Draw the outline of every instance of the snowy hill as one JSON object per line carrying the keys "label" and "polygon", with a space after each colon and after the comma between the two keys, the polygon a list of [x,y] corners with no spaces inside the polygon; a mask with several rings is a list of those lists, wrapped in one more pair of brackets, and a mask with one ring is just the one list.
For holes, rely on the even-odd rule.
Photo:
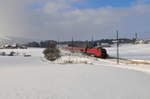
{"label": "snowy hill", "polygon": [[0,37],[0,45],[11,44],[9,45],[16,44],[23,44],[34,41],[34,39],[30,39],[21,37],[14,37],[10,36],[12,37],[8,36],[4,36],[6,37]]}
{"label": "snowy hill", "polygon": [[0,45],[5,45],[3,44],[11,43],[13,41],[11,39],[4,37],[0,37]]}

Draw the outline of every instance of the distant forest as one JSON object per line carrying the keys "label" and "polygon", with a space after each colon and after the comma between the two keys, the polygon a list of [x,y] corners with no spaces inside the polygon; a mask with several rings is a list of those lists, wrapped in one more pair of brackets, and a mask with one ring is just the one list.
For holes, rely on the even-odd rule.
{"label": "distant forest", "polygon": [[[30,42],[26,44],[24,44],[28,47],[36,47],[45,48],[49,46],[49,44],[53,44],[51,43],[55,44],[68,45],[72,46],[70,45],[77,44],[91,44],[95,46],[98,44],[100,45],[105,43],[110,44],[110,45],[115,43],[116,41],[116,39],[102,39],[100,40],[96,40],[92,41],[94,40],[88,41],[72,41],[74,40],[70,41],[58,41],[60,42],[52,40],[47,40],[38,42],[36,41]],[[119,43],[123,44],[128,43],[134,43],[136,40],[135,39],[121,38],[119,39]]]}

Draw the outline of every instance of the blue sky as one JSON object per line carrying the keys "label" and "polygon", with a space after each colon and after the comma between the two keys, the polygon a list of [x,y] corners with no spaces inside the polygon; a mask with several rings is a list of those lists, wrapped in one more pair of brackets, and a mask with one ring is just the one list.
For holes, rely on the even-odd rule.
{"label": "blue sky", "polygon": [[[84,9],[91,8],[95,9],[95,8],[110,7],[116,8],[125,7],[129,7],[133,5],[134,4],[135,4],[139,2],[143,4],[150,4],[150,1],[148,0],[80,0],[82,1],[74,2],[70,5],[72,5],[72,7],[80,9]],[[36,3],[34,4],[30,4],[29,7],[34,9],[41,8],[45,5]]]}
{"label": "blue sky", "polygon": [[31,4],[27,7],[35,9],[42,8],[44,6],[40,4]]}
{"label": "blue sky", "polygon": [[95,9],[93,8],[96,8],[108,7],[109,6],[114,8],[129,7],[133,5],[138,3],[145,4],[150,4],[150,0],[85,0],[79,3],[78,2],[74,4],[73,3],[74,7],[77,7],[81,9],[91,8]]}
{"label": "blue sky", "polygon": [[[83,1],[72,3],[72,6],[76,8],[82,9],[91,8],[98,8],[110,6],[113,7],[126,7],[130,6],[135,2],[137,1],[135,0],[85,0]],[[41,8],[44,6],[41,4],[32,4],[28,7],[35,9],[37,8]]]}
{"label": "blue sky", "polygon": [[80,4],[76,3],[75,6],[78,6],[80,8],[98,8],[110,6],[113,7],[127,7],[132,5],[134,1],[135,2],[137,1],[135,0],[83,0],[85,1],[81,3],[83,4]]}

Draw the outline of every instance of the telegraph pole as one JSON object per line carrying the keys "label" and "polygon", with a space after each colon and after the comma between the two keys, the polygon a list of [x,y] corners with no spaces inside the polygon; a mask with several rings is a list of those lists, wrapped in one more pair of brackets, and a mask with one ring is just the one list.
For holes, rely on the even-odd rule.
{"label": "telegraph pole", "polygon": [[60,46],[59,47],[60,43],[59,37],[57,37],[58,41],[57,39],[57,43],[58,49]]}
{"label": "telegraph pole", "polygon": [[71,43],[72,47],[72,51],[73,51],[74,41],[73,35],[72,37],[72,45]]}
{"label": "telegraph pole", "polygon": [[117,64],[119,64],[119,34],[118,30],[116,31],[117,37]]}
{"label": "telegraph pole", "polygon": [[92,47],[94,47],[94,37],[92,33],[92,36],[91,41]]}

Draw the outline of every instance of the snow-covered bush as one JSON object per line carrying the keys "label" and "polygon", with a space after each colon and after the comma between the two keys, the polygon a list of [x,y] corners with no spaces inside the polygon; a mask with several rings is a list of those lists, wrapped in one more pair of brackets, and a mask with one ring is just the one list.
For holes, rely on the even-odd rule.
{"label": "snow-covered bush", "polygon": [[70,55],[72,56],[63,56],[55,61],[56,64],[91,64],[93,60],[90,59],[86,57],[82,56],[74,56]]}
{"label": "snow-covered bush", "polygon": [[60,51],[57,47],[56,44],[49,44],[49,47],[44,50],[43,53],[44,54],[46,59],[52,61],[53,61],[59,58],[60,56]]}
{"label": "snow-covered bush", "polygon": [[16,53],[13,51],[11,51],[9,55],[10,56],[14,56]]}
{"label": "snow-covered bush", "polygon": [[1,52],[0,55],[2,56],[6,56],[6,53],[5,52]]}

